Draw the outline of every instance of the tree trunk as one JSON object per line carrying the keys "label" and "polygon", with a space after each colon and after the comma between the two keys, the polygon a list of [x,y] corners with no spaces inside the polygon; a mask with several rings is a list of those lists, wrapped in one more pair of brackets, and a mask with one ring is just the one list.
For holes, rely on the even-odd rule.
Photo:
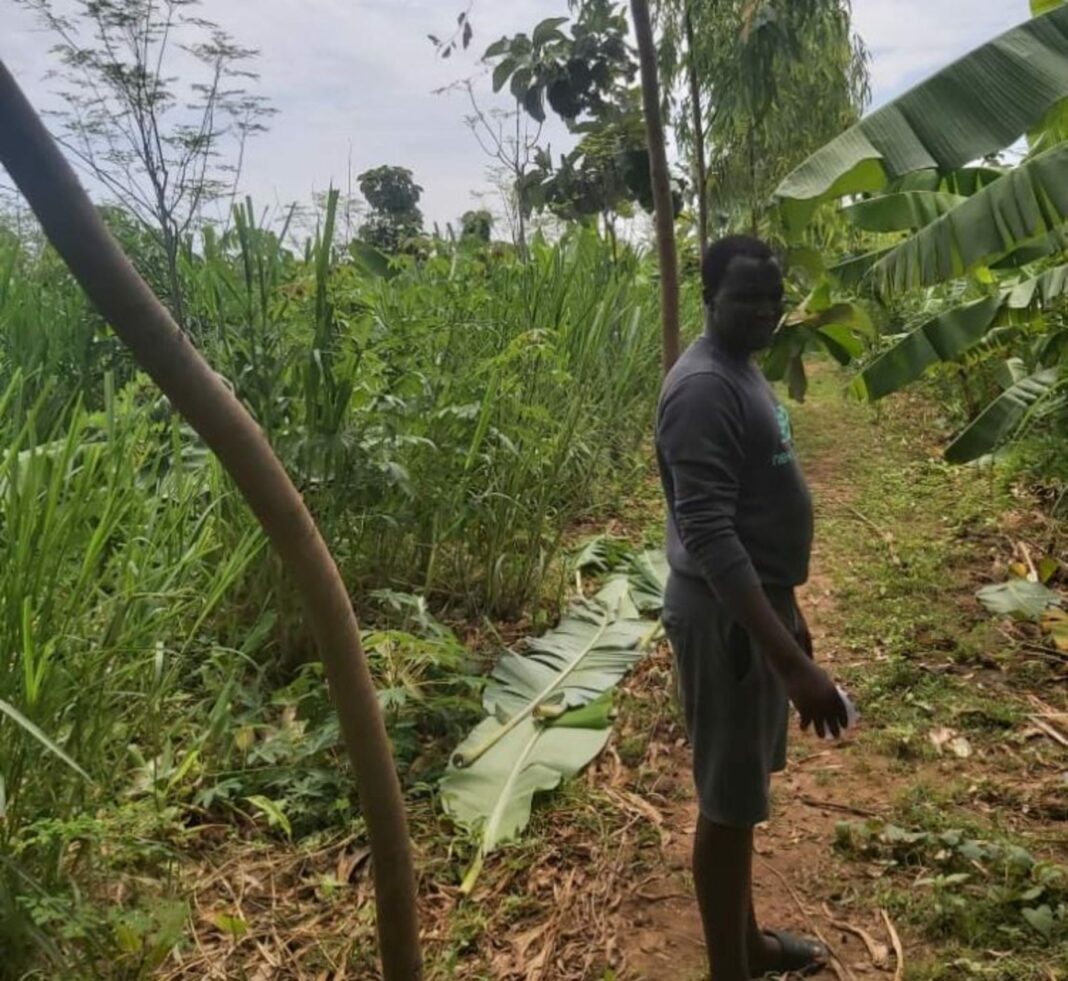
{"label": "tree trunk", "polygon": [[670,184],[660,103],[657,57],[649,11],[648,0],[631,0],[631,9],[639,52],[642,92],[655,214],[658,251],[659,255],[663,369],[666,373],[678,358],[680,350],[678,270],[674,230],[674,211]]}
{"label": "tree trunk", "polygon": [[688,4],[685,14],[685,29],[687,48],[687,66],[690,90],[693,134],[695,153],[695,180],[698,205],[698,230],[700,249],[700,254],[703,260],[708,244],[707,169],[705,155],[703,121],[700,87],[695,61],[695,46],[692,19]]}
{"label": "tree trunk", "polygon": [[0,159],[38,216],[46,234],[98,309],[177,409],[213,449],[237,485],[297,584],[327,672],[348,754],[355,772],[372,851],[377,907],[377,924],[384,977],[390,981],[413,981],[422,975],[411,851],[401,793],[373,683],[362,650],[357,622],[342,579],[312,518],[258,426],[178,328],[166,310],[140,278],[105,227],[74,174],[5,66],[0,62]]}

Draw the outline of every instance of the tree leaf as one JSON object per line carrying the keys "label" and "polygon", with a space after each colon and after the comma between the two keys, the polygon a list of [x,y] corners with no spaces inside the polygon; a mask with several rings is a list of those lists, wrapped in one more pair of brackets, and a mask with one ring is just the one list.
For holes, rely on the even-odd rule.
{"label": "tree leaf", "polygon": [[568,22],[569,18],[565,17],[553,17],[547,18],[538,24],[535,28],[532,34],[532,40],[535,45],[540,45],[555,37],[563,37],[563,34],[559,31],[559,27]]}
{"label": "tree leaf", "polygon": [[1023,908],[1022,914],[1027,923],[1046,940],[1050,940],[1053,934],[1055,923],[1052,910],[1047,904],[1036,908]]}
{"label": "tree leaf", "polygon": [[508,38],[502,36],[499,40],[494,42],[488,46],[482,56],[484,60],[492,59],[502,55],[510,49],[510,42]]}
{"label": "tree leaf", "polygon": [[254,795],[244,798],[267,817],[269,826],[280,826],[287,838],[292,839],[292,828],[288,818],[282,810],[278,803],[262,795]]}
{"label": "tree leaf", "polygon": [[1008,147],[1039,122],[1053,105],[1068,96],[1068,73],[1064,67],[1068,52],[1068,7],[1060,7],[1025,23],[979,47],[869,115],[812,155],[784,180],[775,194],[792,229],[803,227],[820,201],[884,189],[889,182],[911,172],[933,169],[946,173]]}
{"label": "tree leaf", "polygon": [[842,209],[842,213],[859,228],[875,232],[887,232],[916,229],[924,227],[967,200],[964,196],[935,191],[907,191],[873,197]]}
{"label": "tree leaf", "polygon": [[1068,144],[1062,144],[1036,157],[1029,159],[908,238],[875,264],[871,273],[885,292],[898,292],[916,287],[929,286],[956,278],[980,265],[985,265],[1036,239],[1044,237],[1068,221]]}
{"label": "tree leaf", "polygon": [[[513,73],[517,67],[517,60],[513,57],[506,57],[494,68],[492,79],[492,86],[495,93],[500,91]],[[487,50],[487,57],[489,53]]]}
{"label": "tree leaf", "polygon": [[450,768],[441,782],[441,799],[446,812],[457,822],[479,835],[477,858],[461,887],[470,893],[484,857],[501,844],[516,838],[529,822],[533,797],[537,792],[554,789],[562,780],[575,774],[592,760],[604,747],[610,734],[610,728],[579,728],[539,725],[529,716],[495,740],[503,725],[493,717],[483,720],[462,745],[492,742],[492,748],[478,759],[477,764],[465,769]]}
{"label": "tree leaf", "polygon": [[977,597],[986,609],[992,613],[1004,616],[1015,616],[1037,620],[1048,608],[1061,605],[1062,597],[1042,584],[1023,579],[1013,579],[1005,583],[988,585],[977,591]]}
{"label": "tree leaf", "polygon": [[489,742],[481,744],[468,738],[453,755],[453,764],[459,767],[471,766],[513,727],[548,704],[569,708],[584,705],[618,682],[643,655],[642,642],[649,632],[649,624],[637,619],[615,619],[614,614],[599,602],[581,600],[576,602],[555,629],[529,642],[529,653],[522,655],[506,650],[494,670],[483,694],[483,705],[488,714],[505,721],[504,731],[493,733]]}

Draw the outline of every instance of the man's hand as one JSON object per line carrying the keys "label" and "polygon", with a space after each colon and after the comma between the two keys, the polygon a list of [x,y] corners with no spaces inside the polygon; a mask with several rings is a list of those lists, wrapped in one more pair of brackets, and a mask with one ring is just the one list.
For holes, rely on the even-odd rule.
{"label": "man's hand", "polygon": [[822,738],[829,732],[835,739],[847,726],[848,718],[845,706],[834,684],[826,672],[809,660],[799,660],[783,677],[789,698],[799,712],[802,730],[814,725],[817,734]]}

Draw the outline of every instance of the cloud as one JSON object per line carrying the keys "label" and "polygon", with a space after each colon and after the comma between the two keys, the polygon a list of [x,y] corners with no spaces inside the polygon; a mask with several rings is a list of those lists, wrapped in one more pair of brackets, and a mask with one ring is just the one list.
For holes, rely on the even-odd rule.
{"label": "cloud", "polygon": [[[260,49],[258,90],[280,111],[269,131],[249,145],[243,187],[262,207],[293,200],[306,201],[332,183],[343,188],[361,171],[384,163],[408,166],[425,190],[422,205],[428,221],[453,221],[475,202],[472,191],[487,191],[487,160],[463,121],[469,110],[462,93],[435,95],[433,91],[465,77],[478,74],[480,98],[489,106],[508,108],[508,99],[494,98],[477,54],[500,35],[530,30],[541,18],[567,13],[565,0],[475,0],[471,15],[476,34],[471,49],[446,60],[437,59],[426,34],[451,35],[465,0],[209,0],[200,11],[222,23],[241,43]],[[980,4],[970,0],[854,0],[855,25],[872,50],[875,103],[886,100],[967,50],[1027,17],[1027,0]],[[51,38],[35,27],[32,17],[10,0],[0,0],[6,31],[0,38],[0,54],[37,104],[48,104],[51,85],[40,80],[50,65]],[[557,154],[572,144],[560,122],[550,122],[543,136]]]}
{"label": "cloud", "polygon": [[854,25],[872,52],[872,82],[875,105],[891,99],[928,75],[990,39],[1029,17],[1028,0],[1003,0],[997,3],[976,3],[972,0],[853,0]]}

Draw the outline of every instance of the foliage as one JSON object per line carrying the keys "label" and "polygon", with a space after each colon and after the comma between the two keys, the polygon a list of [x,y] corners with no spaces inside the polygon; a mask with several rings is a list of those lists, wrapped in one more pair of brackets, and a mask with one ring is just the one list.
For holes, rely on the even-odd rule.
{"label": "foliage", "polygon": [[[738,0],[717,4],[697,4],[684,0],[663,0],[664,36],[661,45],[661,63],[669,91],[682,71],[694,72],[700,96],[707,102],[706,133],[693,133],[692,88],[681,95],[675,128],[680,145],[692,159],[698,140],[708,145],[708,186],[699,192],[710,196],[721,228],[753,227],[761,222],[770,193],[787,172],[821,144],[855,121],[869,98],[867,52],[859,38],[852,33],[849,3],[841,0]],[[684,47],[687,18],[692,49]]]}
{"label": "foliage", "polygon": [[417,206],[423,189],[412,180],[412,171],[402,167],[384,165],[364,172],[358,176],[359,187],[371,209],[368,219],[360,228],[361,239],[388,254],[396,253],[423,230],[423,220],[421,212]]}
{"label": "foliage", "polygon": [[[1043,4],[1042,14],[961,58],[835,138],[787,177],[777,192],[785,222],[797,233],[825,202],[848,198],[845,212],[867,235],[867,252],[832,264],[833,277],[874,294],[904,323],[883,341],[853,387],[872,400],[901,388],[942,364],[959,375],[964,395],[965,425],[945,453],[951,462],[967,462],[988,455],[1028,428],[1061,426],[1068,406],[1064,368],[1068,342],[1065,308],[1064,230],[1068,209],[1063,193],[1068,133],[1063,124],[1068,88],[1068,6]],[[1014,167],[996,166],[994,156],[1026,134],[1030,149]],[[953,119],[952,127],[931,121]]]}
{"label": "foliage", "polygon": [[[144,886],[144,868],[158,869],[186,823],[210,820],[296,839],[358,820],[327,697],[294,596],[204,449],[132,366],[52,252],[32,239],[0,233],[0,550],[0,631],[6,663],[0,688],[0,762],[5,818],[0,824],[0,928],[11,963],[78,977],[128,944],[132,974],[172,946],[169,885]],[[182,257],[189,321],[209,356],[264,426],[334,544],[343,574],[366,599],[364,641],[397,754],[414,793],[438,777],[463,729],[477,720],[478,664],[426,604],[441,614],[554,618],[565,581],[564,531],[629,491],[650,420],[649,394],[658,376],[653,280],[639,256],[578,229],[553,246],[536,238],[528,263],[470,240],[459,246],[435,239],[421,258],[332,247],[337,195],[330,195],[317,237],[297,252],[288,248],[289,226],[264,227],[250,201],[236,210],[227,230],[204,227],[200,252]],[[117,851],[113,837],[134,822],[144,852]],[[128,881],[126,900],[115,904],[107,888]]]}
{"label": "foliage", "polygon": [[[652,212],[653,205],[648,152],[645,142],[639,91],[633,84],[638,68],[627,38],[628,22],[623,7],[608,0],[588,0],[578,6],[578,15],[570,25],[567,17],[552,17],[540,23],[529,36],[521,34],[494,42],[483,57],[494,64],[493,83],[495,91],[509,83],[511,92],[530,117],[544,122],[546,102],[580,138],[579,143],[556,164],[548,150],[540,150],[534,157],[534,165],[516,178],[520,204],[527,214],[545,209],[569,222],[603,217],[607,232],[612,233],[612,216],[630,216],[633,202]],[[681,209],[681,187],[675,187],[675,197]]]}
{"label": "foliage", "polygon": [[977,840],[958,830],[913,832],[890,824],[874,821],[863,824],[839,824],[837,841],[840,848],[912,873],[915,887],[934,893],[934,914],[927,928],[934,937],[956,937],[964,942],[985,944],[984,939],[988,934],[1034,946],[1061,943],[1068,935],[1068,869],[1049,862],[1040,861],[1019,845]]}
{"label": "foliage", "polygon": [[488,210],[480,209],[465,212],[461,218],[461,234],[464,239],[473,239],[484,244],[490,241],[493,224],[493,216]]}
{"label": "foliage", "polygon": [[231,35],[193,10],[199,0],[80,0],[60,11],[52,0],[16,0],[34,12],[57,40],[53,51],[62,67],[54,73],[62,85],[63,108],[56,112],[64,148],[133,217],[157,239],[164,263],[156,274],[165,280],[169,302],[179,323],[185,323],[183,293],[178,270],[179,254],[209,204],[235,192],[246,140],[262,130],[273,111],[264,98],[249,91],[248,85],[257,78],[249,67],[258,52],[238,44]]}

